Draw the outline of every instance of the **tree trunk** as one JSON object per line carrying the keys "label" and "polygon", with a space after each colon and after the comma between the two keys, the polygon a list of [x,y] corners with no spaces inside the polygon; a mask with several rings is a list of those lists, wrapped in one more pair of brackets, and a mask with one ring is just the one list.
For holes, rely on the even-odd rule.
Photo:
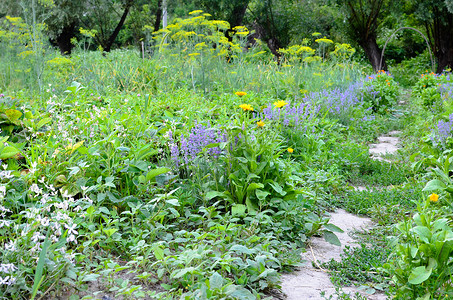
{"label": "tree trunk", "polygon": [[75,35],[75,29],[76,25],[77,24],[73,23],[65,26],[62,31],[57,37],[55,40],[56,44],[57,44],[62,55],[69,55],[71,54],[73,45],[72,46],[71,39],[76,36]]}
{"label": "tree trunk", "polygon": [[120,21],[116,27],[114,31],[110,36],[108,41],[104,48],[105,53],[106,52],[110,52],[112,46],[122,27],[123,26],[129,12],[131,5],[132,7],[133,0],[127,0],[127,2],[126,2],[123,14],[121,17]]}
{"label": "tree trunk", "polygon": [[434,31],[435,37],[435,56],[437,57],[438,63],[436,73],[442,73],[445,68],[453,68],[453,14],[448,14],[448,16],[444,22],[439,21],[435,23],[435,28],[438,29]]}
{"label": "tree trunk", "polygon": [[158,0],[158,6],[156,12],[156,18],[154,26],[154,32],[158,31],[160,29],[160,25],[162,17],[163,10],[162,9],[162,0]]}
{"label": "tree trunk", "polygon": [[450,44],[449,48],[439,51],[437,55],[438,59],[438,64],[436,72],[441,73],[447,68],[453,69],[453,45]]}
{"label": "tree trunk", "polygon": [[[363,49],[366,55],[372,66],[374,72],[380,71],[379,70],[379,66],[382,54],[382,52],[378,45],[375,37],[368,37],[367,39],[360,42],[360,45]],[[380,69],[385,70],[387,70],[387,66],[385,60],[383,57],[382,61],[382,65]]]}
{"label": "tree trunk", "polygon": [[249,0],[239,3],[239,4],[233,8],[232,12],[227,21],[228,21],[230,25],[230,29],[229,29],[225,32],[225,36],[229,39],[230,43],[232,41],[232,37],[235,32],[234,27],[242,25],[245,14],[247,10],[248,5],[250,1]]}
{"label": "tree trunk", "polygon": [[276,59],[278,63],[279,62],[281,55],[281,53],[277,51],[281,48],[282,48],[277,36],[273,36],[272,33],[268,32],[267,28],[264,26],[255,21],[253,26],[255,30],[255,32],[252,37],[263,41],[265,41],[269,49]]}

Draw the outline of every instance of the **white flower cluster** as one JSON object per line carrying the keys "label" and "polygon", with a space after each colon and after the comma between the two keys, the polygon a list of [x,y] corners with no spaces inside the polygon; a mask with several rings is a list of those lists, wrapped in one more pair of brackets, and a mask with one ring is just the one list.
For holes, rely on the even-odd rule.
{"label": "white flower cluster", "polygon": [[0,273],[8,274],[10,274],[5,277],[0,276],[0,286],[3,285],[11,285],[15,283],[16,279],[11,274],[18,268],[13,264],[0,264]]}

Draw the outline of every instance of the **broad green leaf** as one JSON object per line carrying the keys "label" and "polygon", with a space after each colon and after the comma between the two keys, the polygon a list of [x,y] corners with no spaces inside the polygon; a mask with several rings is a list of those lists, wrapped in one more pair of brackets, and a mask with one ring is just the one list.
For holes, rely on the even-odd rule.
{"label": "broad green leaf", "polygon": [[189,273],[189,274],[196,270],[194,267],[187,267],[189,268],[185,268],[176,272],[174,272],[169,276],[172,278],[176,278],[174,279],[180,278]]}
{"label": "broad green leaf", "polygon": [[158,245],[154,245],[152,249],[153,249],[153,251],[154,255],[157,260],[163,260],[164,258],[164,249],[163,249],[159,246]]}
{"label": "broad green leaf", "polygon": [[149,171],[146,176],[146,181],[150,181],[154,179],[157,176],[166,173],[170,171],[170,169],[165,167],[161,167]]}
{"label": "broad green leaf", "polygon": [[5,146],[1,151],[0,155],[0,159],[4,160],[5,159],[11,158],[13,157],[20,152],[18,149],[12,146]]}
{"label": "broad green leaf", "polygon": [[81,146],[79,147],[75,150],[78,150],[76,151],[83,155],[87,155],[89,153],[88,148],[85,147],[85,146]]}
{"label": "broad green leaf", "polygon": [[415,232],[422,241],[428,244],[430,243],[430,240],[432,236],[431,232],[427,227],[423,226],[417,226],[413,228],[412,231]]}
{"label": "broad green leaf", "polygon": [[448,219],[442,218],[443,219],[439,219],[433,222],[432,227],[433,232],[434,232],[438,230],[450,230],[449,224],[448,226],[449,221]]}
{"label": "broad green leaf", "polygon": [[214,148],[214,147],[218,147],[219,145],[219,143],[211,143],[207,145],[203,148],[207,149]]}
{"label": "broad green leaf", "polygon": [[408,283],[416,285],[420,284],[425,281],[429,278],[432,272],[432,269],[428,269],[424,266],[420,266],[413,269],[408,279]]}
{"label": "broad green leaf", "polygon": [[343,233],[344,231],[340,228],[337,226],[333,224],[329,223],[330,224],[325,224],[324,227],[325,228],[330,231],[335,232]]}
{"label": "broad green leaf", "polygon": [[266,191],[260,189],[256,189],[255,193],[258,199],[261,201],[265,200],[265,199],[269,194],[270,196],[270,193]]}
{"label": "broad green leaf", "polygon": [[168,209],[173,215],[174,216],[177,218],[181,217],[180,216],[179,212],[175,209],[172,207],[168,208]]}
{"label": "broad green leaf", "polygon": [[142,150],[141,148],[137,154],[134,154],[137,156],[135,156],[137,160],[142,160],[147,158],[150,156],[158,155],[159,151],[155,149],[148,149],[153,145],[149,145],[149,147],[143,147]]}
{"label": "broad green leaf", "polygon": [[214,272],[209,279],[210,287],[212,289],[220,289],[223,285],[224,280],[220,274],[216,272]]}
{"label": "broad green leaf", "polygon": [[217,197],[224,198],[224,196],[225,196],[223,192],[215,191],[210,191],[206,194],[205,199],[209,201],[210,200]]}
{"label": "broad green leaf", "polygon": [[410,253],[412,258],[415,258],[419,250],[418,247],[412,246],[410,248]]}
{"label": "broad green leaf", "polygon": [[245,300],[256,300],[256,296],[255,296],[248,290],[242,287],[237,287],[237,289],[229,295],[234,298],[232,299]]}
{"label": "broad green leaf", "polygon": [[431,299],[431,294],[432,293],[428,292],[426,294],[421,297],[416,298],[416,300],[427,300]]}
{"label": "broad green leaf", "polygon": [[8,109],[5,111],[6,117],[7,115],[8,120],[15,124],[16,124],[18,119],[22,116],[22,113],[20,111],[13,109]]}
{"label": "broad green leaf", "polygon": [[236,204],[231,207],[231,211],[233,216],[243,216],[245,215],[246,207],[245,205],[241,204]]}
{"label": "broad green leaf", "polygon": [[129,152],[130,150],[130,148],[129,147],[119,146],[121,147],[117,147],[116,150],[120,152]]}
{"label": "broad green leaf", "polygon": [[230,251],[234,251],[243,254],[253,254],[254,252],[253,250],[246,247],[242,245],[233,245],[230,249]]}
{"label": "broad green leaf", "polygon": [[80,141],[75,144],[74,145],[70,144],[67,146],[66,146],[65,150],[69,151],[70,155],[71,154],[76,150],[83,145],[84,141],[83,139],[82,141]]}
{"label": "broad green leaf", "polygon": [[445,188],[446,188],[446,186],[442,181],[437,179],[432,179],[434,180],[429,181],[423,189],[423,191],[430,191],[441,190]]}
{"label": "broad green leaf", "polygon": [[37,124],[37,129],[39,129],[48,123],[52,121],[52,119],[50,118],[43,118],[45,119],[41,119]]}
{"label": "broad green leaf", "polygon": [[109,237],[111,237],[114,233],[118,231],[118,229],[116,228],[110,228],[108,229],[103,229],[103,232]]}
{"label": "broad green leaf", "polygon": [[255,178],[259,179],[260,177],[253,173],[251,173],[247,176],[246,181],[250,181],[250,180]]}
{"label": "broad green leaf", "polygon": [[180,205],[178,199],[170,199],[166,200],[166,202],[167,203],[174,206],[178,206]]}
{"label": "broad green leaf", "polygon": [[60,192],[68,197],[72,197],[79,193],[79,189],[75,184],[69,183],[64,185],[60,188]]}
{"label": "broad green leaf", "polygon": [[148,170],[148,164],[144,161],[136,161],[138,162],[131,163],[130,166],[138,169],[139,170],[144,172]]}
{"label": "broad green leaf", "polygon": [[96,208],[95,210],[94,206],[90,206],[87,210],[87,214],[90,215],[91,215],[95,212]]}
{"label": "broad green leaf", "polygon": [[249,212],[254,211],[255,211],[259,208],[258,207],[257,203],[252,202],[252,198],[251,200],[250,197],[246,197],[246,205],[249,211]]}
{"label": "broad green leaf", "polygon": [[260,174],[263,170],[267,164],[267,161],[264,161],[260,162],[260,163],[255,170],[254,169],[255,174]]}
{"label": "broad green leaf", "polygon": [[105,207],[103,206],[98,209],[98,210],[103,213],[107,215],[110,215],[110,211]]}
{"label": "broad green leaf", "polygon": [[80,279],[85,282],[93,282],[98,280],[98,277],[100,277],[100,274],[88,274],[82,277],[84,278]]}
{"label": "broad green leaf", "polygon": [[265,187],[264,186],[264,185],[260,183],[251,183],[247,188],[247,193],[249,193],[257,189]]}
{"label": "broad green leaf", "polygon": [[25,114],[25,118],[29,119],[33,119],[33,115],[31,111],[26,111]]}
{"label": "broad green leaf", "polygon": [[330,231],[324,231],[324,239],[331,244],[338,246],[341,246],[341,243],[337,236],[332,232]]}
{"label": "broad green leaf", "polygon": [[275,182],[270,182],[269,184],[271,185],[274,190],[282,196],[285,196],[287,194],[279,184]]}
{"label": "broad green leaf", "polygon": [[246,158],[242,157],[236,157],[237,160],[239,160],[239,162],[246,164],[248,163],[248,160]]}
{"label": "broad green leaf", "polygon": [[440,265],[441,264],[447,263],[450,257],[453,250],[453,240],[447,240],[449,241],[441,242],[437,242],[442,244],[437,260],[438,260]]}

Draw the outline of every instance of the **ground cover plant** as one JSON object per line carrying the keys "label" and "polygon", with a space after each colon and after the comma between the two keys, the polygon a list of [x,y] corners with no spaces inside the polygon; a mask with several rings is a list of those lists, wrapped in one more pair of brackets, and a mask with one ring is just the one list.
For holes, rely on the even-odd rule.
{"label": "ground cover plant", "polygon": [[[196,11],[155,34],[156,46],[148,57],[134,50],[120,50],[107,53],[87,51],[96,33],[84,30],[72,56],[66,58],[45,47],[20,18],[5,18],[9,33],[0,35],[3,61],[7,67],[0,88],[1,165],[0,180],[0,298],[10,299],[44,299],[48,298],[93,299],[104,297],[176,299],[264,299],[279,295],[281,273],[294,270],[301,263],[300,253],[311,236],[321,236],[337,246],[340,228],[330,223],[328,211],[338,207],[369,216],[379,225],[374,242],[382,248],[372,250],[365,242],[358,249],[347,249],[342,262],[326,264],[338,285],[365,284],[404,299],[437,299],[451,295],[452,236],[451,231],[451,80],[449,74],[423,74],[412,89],[411,105],[416,117],[397,107],[401,88],[389,72],[367,73],[367,67],[351,59],[355,49],[323,37],[281,49],[278,63],[259,45],[245,51],[249,29],[236,26],[230,41],[222,32],[230,28],[228,22],[212,20],[207,13]],[[417,128],[417,137],[424,140],[424,147],[413,146],[407,157],[396,157],[402,163],[373,161],[369,156],[367,146],[379,135],[397,127],[409,136]],[[353,191],[352,185],[369,185],[370,191]],[[359,272],[342,277],[354,265]],[[387,247],[386,236],[393,236],[391,247]]]}

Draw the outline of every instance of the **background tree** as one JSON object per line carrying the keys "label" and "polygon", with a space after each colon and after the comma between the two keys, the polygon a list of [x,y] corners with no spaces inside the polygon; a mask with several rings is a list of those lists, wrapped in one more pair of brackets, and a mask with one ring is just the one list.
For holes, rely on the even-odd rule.
{"label": "background tree", "polygon": [[[342,7],[346,14],[346,31],[350,38],[356,42],[364,51],[365,54],[372,66],[374,71],[378,71],[380,62],[381,61],[382,51],[378,45],[377,40],[379,28],[382,22],[383,18],[389,11],[389,1],[383,0],[340,0],[336,2]],[[382,67],[380,68],[385,70],[388,69],[384,58]]]}
{"label": "background tree", "polygon": [[415,18],[418,22],[425,30],[431,45],[431,47],[437,60],[437,73],[441,73],[446,68],[453,68],[453,13],[448,10],[452,7],[453,1],[449,0],[418,0],[411,3],[410,12],[414,14]]}
{"label": "background tree", "polygon": [[342,14],[336,5],[332,4],[330,0],[303,0],[299,1],[287,1],[286,9],[288,12],[285,16],[288,20],[290,24],[289,33],[292,44],[299,44],[304,42],[304,39],[312,37],[313,33],[317,32],[334,40],[341,43],[346,42],[345,35],[341,33],[339,23],[343,22]]}
{"label": "background tree", "polygon": [[85,13],[87,6],[87,1],[85,0],[74,1],[70,0],[54,0],[55,5],[49,12],[49,17],[45,21],[47,28],[47,33],[51,41],[57,45],[62,54],[71,54],[73,46],[70,40],[75,37],[80,26],[80,18]]}
{"label": "background tree", "polygon": [[104,51],[109,52],[111,49],[118,35],[124,24],[132,6],[134,4],[134,0],[87,0],[87,6],[81,21],[85,28],[96,30],[95,41],[102,47]]}
{"label": "background tree", "polygon": [[156,31],[160,29],[162,20],[162,0],[148,1],[150,0],[135,0],[134,4],[131,9],[122,29],[119,34],[117,40],[118,45],[123,47],[125,46],[134,45],[141,48],[141,42],[146,39],[146,32],[144,29],[145,25],[153,24],[153,31]]}
{"label": "background tree", "polygon": [[285,47],[290,43],[291,39],[289,34],[290,30],[290,23],[286,13],[288,12],[287,8],[289,1],[281,1],[265,0],[263,1],[254,1],[250,8],[250,17],[249,22],[251,23],[250,27],[256,31],[257,38],[265,42],[270,50],[276,57],[280,57],[279,49]]}

